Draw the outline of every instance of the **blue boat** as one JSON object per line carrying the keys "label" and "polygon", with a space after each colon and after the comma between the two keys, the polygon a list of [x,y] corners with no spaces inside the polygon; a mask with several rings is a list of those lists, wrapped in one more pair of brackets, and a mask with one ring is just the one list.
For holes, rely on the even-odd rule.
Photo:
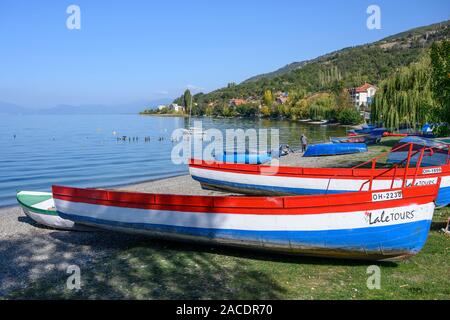
{"label": "blue boat", "polygon": [[333,143],[364,143],[368,145],[374,144],[378,143],[381,139],[381,137],[374,136],[367,134],[363,134],[365,135],[348,136],[344,137],[330,137],[330,142]]}
{"label": "blue boat", "polygon": [[383,134],[384,133],[389,131],[386,128],[382,127],[377,127],[373,125],[366,125],[361,128],[362,129],[351,130],[348,132],[352,132],[356,134],[368,134],[372,136],[379,137],[381,137]]}
{"label": "blue boat", "polygon": [[331,143],[325,143],[319,144],[309,145],[306,151],[303,156],[304,157],[330,156],[366,152],[368,151],[366,144],[362,143],[339,143],[335,144]]}
{"label": "blue boat", "polygon": [[253,164],[262,164],[271,161],[272,157],[269,153],[245,153],[229,152],[225,152],[221,155],[215,155],[215,161],[221,161],[227,163],[232,163]]}
{"label": "blue boat", "polygon": [[[433,152],[427,151],[421,161],[421,166],[439,166],[444,165],[450,162],[450,145],[446,144],[445,142],[438,139],[430,139],[421,137],[411,136],[400,140],[393,148],[391,153],[390,151],[387,161],[389,163],[399,163],[404,161],[407,159],[410,145],[412,142],[414,151],[421,150],[424,146],[426,147],[433,148]],[[411,164],[416,164],[420,156],[419,151],[414,155],[413,155],[410,161]]]}

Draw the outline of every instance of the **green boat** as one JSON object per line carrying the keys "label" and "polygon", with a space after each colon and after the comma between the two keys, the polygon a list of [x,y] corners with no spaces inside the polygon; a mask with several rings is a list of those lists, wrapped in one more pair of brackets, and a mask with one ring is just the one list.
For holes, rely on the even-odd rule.
{"label": "green boat", "polygon": [[86,227],[77,225],[72,221],[61,218],[55,208],[54,201],[51,193],[45,192],[21,191],[18,192],[16,197],[18,202],[26,215],[39,224],[56,229],[67,230],[74,230],[87,231]]}

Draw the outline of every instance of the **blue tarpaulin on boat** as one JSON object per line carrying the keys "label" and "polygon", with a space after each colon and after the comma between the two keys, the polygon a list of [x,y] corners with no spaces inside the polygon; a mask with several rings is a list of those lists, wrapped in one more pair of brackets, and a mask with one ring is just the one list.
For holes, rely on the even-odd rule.
{"label": "blue tarpaulin on boat", "polygon": [[266,153],[256,154],[258,153],[249,153],[225,152],[221,155],[216,155],[215,158],[218,161],[229,163],[255,164],[262,164],[271,161],[272,158],[270,154]]}
{"label": "blue tarpaulin on boat", "polygon": [[[421,166],[438,166],[443,165],[447,163],[449,159],[449,146],[442,141],[438,139],[432,139],[414,136],[410,136],[400,140],[392,149],[396,151],[391,151],[388,156],[387,163],[398,163],[406,161],[408,154],[408,143],[413,143],[413,150],[418,153],[413,154],[410,160],[410,164],[415,165],[420,157],[420,149],[424,147],[433,148],[433,153],[428,150],[424,153],[424,157],[422,159]],[[399,148],[403,145],[406,146],[403,148]]]}
{"label": "blue tarpaulin on boat", "polygon": [[337,144],[327,143],[322,144],[309,145],[306,151],[303,156],[306,157],[327,156],[347,154],[366,152],[368,151],[366,144],[362,143],[341,143]]}

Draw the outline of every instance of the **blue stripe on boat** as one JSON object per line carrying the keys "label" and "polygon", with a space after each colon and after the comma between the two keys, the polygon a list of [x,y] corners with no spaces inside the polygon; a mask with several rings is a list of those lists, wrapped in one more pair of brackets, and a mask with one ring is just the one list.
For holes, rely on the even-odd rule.
{"label": "blue stripe on boat", "polygon": [[296,188],[275,186],[263,185],[245,184],[226,181],[212,179],[195,176],[192,176],[193,179],[203,183],[215,186],[225,186],[230,187],[236,189],[249,190],[259,190],[266,191],[283,194],[297,194],[302,195],[325,194],[335,194],[349,192],[353,192],[350,190],[329,190],[302,188]]}
{"label": "blue stripe on boat", "polygon": [[414,254],[420,251],[425,244],[432,220],[425,220],[390,226],[383,226],[353,229],[312,231],[258,231],[185,227],[161,225],[142,223],[129,223],[105,220],[59,212],[62,217],[79,223],[94,224],[101,226],[117,227],[145,231],[153,231],[171,235],[192,236],[207,239],[226,239],[230,240],[256,242],[266,245],[274,244],[288,247],[293,246],[348,250],[348,251],[374,253],[378,252],[399,251]]}
{"label": "blue stripe on boat", "polygon": [[437,206],[441,207],[446,206],[450,204],[450,187],[441,187],[439,190],[438,195],[436,201],[435,201]]}

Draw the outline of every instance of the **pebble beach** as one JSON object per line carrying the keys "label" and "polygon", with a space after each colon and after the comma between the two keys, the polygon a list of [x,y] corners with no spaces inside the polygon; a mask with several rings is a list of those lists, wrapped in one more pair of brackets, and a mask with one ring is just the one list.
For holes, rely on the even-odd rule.
{"label": "pebble beach", "polygon": [[[132,246],[135,242],[152,241],[139,236],[105,232],[85,232],[63,231],[51,229],[37,225],[23,213],[19,206],[0,208],[0,267],[0,299],[6,297],[12,292],[26,288],[30,282],[50,278],[58,274],[65,273],[69,265],[78,265],[81,269],[84,265],[96,262],[118,250]],[[115,189],[143,192],[173,194],[200,195],[225,195],[217,191],[203,190],[198,182],[194,181],[188,174],[176,177],[140,183],[121,187]],[[293,153],[281,158],[280,164],[285,166],[324,167],[349,165],[349,161],[355,164],[370,158],[377,154],[380,150],[372,150],[360,155],[340,156],[316,158],[302,158],[300,153]]]}

